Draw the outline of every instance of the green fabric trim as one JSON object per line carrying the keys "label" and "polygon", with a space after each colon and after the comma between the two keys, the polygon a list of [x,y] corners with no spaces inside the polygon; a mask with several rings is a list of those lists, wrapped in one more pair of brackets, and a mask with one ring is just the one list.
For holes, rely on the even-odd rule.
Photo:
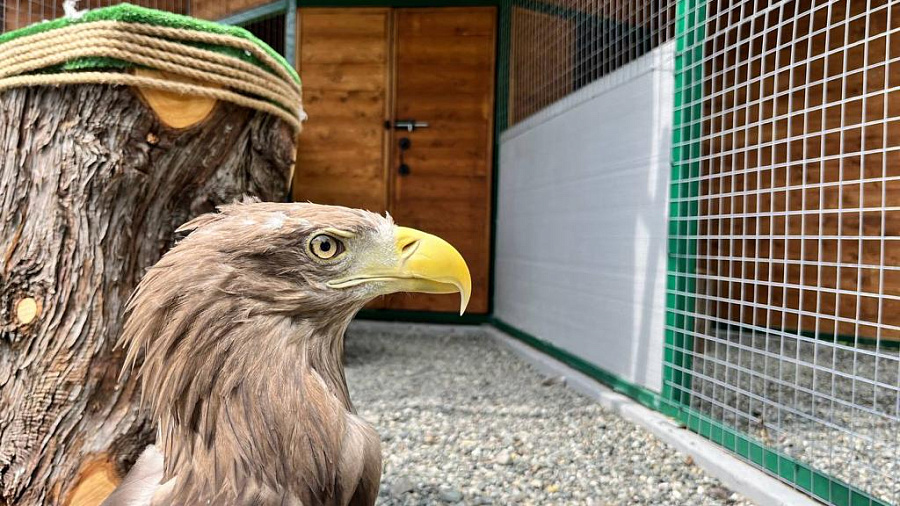
{"label": "green fabric trim", "polygon": [[[101,21],[116,21],[199,31],[222,35],[228,35],[251,41],[271,56],[287,70],[296,83],[300,83],[300,78],[291,65],[268,45],[243,28],[198,19],[187,16],[151,9],[124,3],[113,6],[89,10],[80,19],[59,18],[54,20],[37,23],[0,35],[0,45],[15,39],[77,24]],[[62,70],[79,70],[103,68],[129,68],[135,66],[129,63],[107,58],[84,58],[63,64]],[[224,46],[204,44],[190,44],[195,46],[233,56],[263,68],[267,68],[258,59],[238,49]],[[53,70],[61,70],[57,67]]]}

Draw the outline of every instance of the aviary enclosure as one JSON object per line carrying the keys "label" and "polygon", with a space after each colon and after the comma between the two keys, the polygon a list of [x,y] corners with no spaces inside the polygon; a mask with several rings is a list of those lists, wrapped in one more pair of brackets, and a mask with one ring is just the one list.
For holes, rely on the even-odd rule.
{"label": "aviary enclosure", "polygon": [[505,2],[510,30],[503,53],[508,59],[508,126],[540,112],[547,104],[574,99],[577,89],[599,78],[622,83],[630,78],[628,63],[661,44],[674,43],[674,92],[663,384],[660,396],[646,402],[769,473],[829,504],[895,504],[900,500],[897,470],[900,421],[900,213],[900,3],[887,1],[682,1],[674,2]]}
{"label": "aviary enclosure", "polygon": [[[788,484],[831,505],[900,505],[900,128],[900,2],[881,0],[821,0],[751,1],[503,0],[484,3],[498,6],[497,94],[495,124],[497,138],[518,124],[540,116],[547,106],[576,99],[579,90],[596,81],[627,82],[634,62],[655,48],[672,45],[674,80],[672,118],[664,335],[650,336],[663,349],[663,381],[658,392],[627,390],[635,397]],[[151,3],[147,6],[245,25],[291,60],[295,50],[295,1],[258,5],[192,1]],[[4,31],[62,14],[62,3],[5,0],[0,15]],[[80,8],[96,7],[95,2],[81,2]]]}

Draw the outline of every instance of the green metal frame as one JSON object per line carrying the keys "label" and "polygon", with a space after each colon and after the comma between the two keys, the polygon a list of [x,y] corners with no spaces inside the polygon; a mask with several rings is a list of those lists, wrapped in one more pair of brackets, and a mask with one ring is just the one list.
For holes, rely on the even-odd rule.
{"label": "green metal frame", "polygon": [[491,229],[490,234],[488,316],[493,315],[494,309],[496,253],[496,245],[498,222],[499,185],[500,172],[499,170],[500,142],[501,135],[508,127],[509,75],[509,57],[511,42],[511,22],[510,11],[503,6],[502,2],[497,1],[497,38],[495,52],[495,68],[494,139],[492,155]]}

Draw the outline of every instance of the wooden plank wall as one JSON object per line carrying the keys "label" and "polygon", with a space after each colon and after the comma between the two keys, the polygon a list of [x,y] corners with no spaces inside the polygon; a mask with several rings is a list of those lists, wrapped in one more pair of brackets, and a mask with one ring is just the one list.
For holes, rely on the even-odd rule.
{"label": "wooden plank wall", "polygon": [[[900,206],[900,182],[883,179],[900,176],[900,152],[882,150],[900,146],[900,91],[885,91],[900,85],[896,64],[887,69],[886,59],[900,57],[900,33],[887,34],[889,28],[900,26],[900,10],[894,9],[889,20],[884,0],[870,2],[871,13],[847,24],[839,23],[865,11],[867,2],[853,2],[847,18],[847,0],[832,2],[831,13],[808,0],[784,2],[785,17],[797,11],[804,13],[791,23],[782,23],[777,9],[742,24],[734,23],[735,16],[718,16],[711,1],[705,54],[717,55],[705,64],[703,160],[700,173],[709,176],[701,186],[698,273],[710,280],[699,286],[698,310],[718,318],[766,327],[875,338],[877,322],[900,327],[900,301],[888,299],[879,304],[878,293],[900,297],[900,271],[890,268],[900,268],[900,211],[880,209]],[[828,52],[844,46],[845,35],[849,43],[871,39],[844,51]],[[900,332],[887,328],[879,336],[898,340]],[[794,34],[821,33],[811,38],[794,38]],[[863,68],[867,51],[869,71],[852,73]],[[753,1],[746,1],[745,12],[753,12]],[[759,308],[727,300],[761,304]],[[795,41],[776,51],[779,42]],[[887,266],[882,279],[878,265]],[[769,287],[768,282],[783,284],[788,286]]]}
{"label": "wooden plank wall", "polygon": [[359,9],[300,9],[298,23],[298,69],[303,77],[304,106],[310,118],[299,138],[297,168],[293,184],[293,200],[342,205],[383,213],[387,210],[387,172],[388,134],[383,122],[389,117],[390,49],[390,10],[381,8]]}

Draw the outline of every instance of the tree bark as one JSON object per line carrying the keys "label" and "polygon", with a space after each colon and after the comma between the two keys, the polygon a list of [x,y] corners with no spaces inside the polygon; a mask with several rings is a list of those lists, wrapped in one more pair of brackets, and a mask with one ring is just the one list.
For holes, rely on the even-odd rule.
{"label": "tree bark", "polygon": [[0,390],[0,504],[83,504],[98,500],[91,493],[114,485],[154,436],[154,428],[141,409],[133,376],[118,382],[123,355],[115,346],[121,329],[125,302],[147,268],[153,265],[172,244],[174,229],[190,218],[248,194],[267,200],[283,200],[287,193],[287,182],[294,156],[294,134],[288,125],[265,114],[220,102],[203,122],[184,130],[167,129],[131,88],[96,85],[13,89],[0,94]]}

